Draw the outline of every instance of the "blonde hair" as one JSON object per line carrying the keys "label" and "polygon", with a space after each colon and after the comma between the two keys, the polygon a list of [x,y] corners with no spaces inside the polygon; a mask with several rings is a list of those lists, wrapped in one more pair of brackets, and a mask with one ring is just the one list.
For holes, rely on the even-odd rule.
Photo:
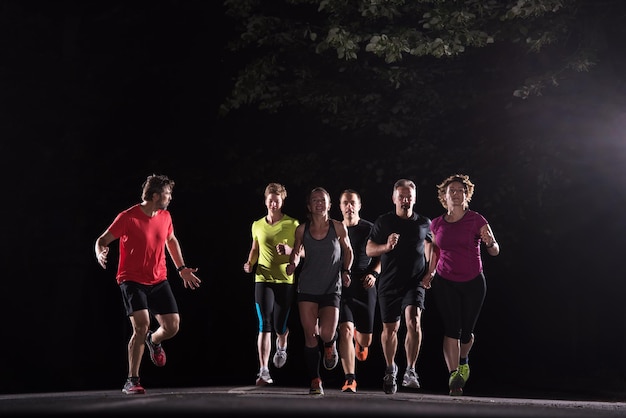
{"label": "blonde hair", "polygon": [[276,194],[280,196],[283,200],[285,200],[287,196],[287,192],[285,186],[279,183],[270,183],[266,186],[265,190],[264,195],[266,199],[269,194]]}

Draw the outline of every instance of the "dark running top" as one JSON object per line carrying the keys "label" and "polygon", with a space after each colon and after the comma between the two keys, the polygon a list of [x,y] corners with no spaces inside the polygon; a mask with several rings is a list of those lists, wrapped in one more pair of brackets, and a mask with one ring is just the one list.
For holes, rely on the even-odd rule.
{"label": "dark running top", "polygon": [[394,210],[379,216],[375,222],[370,238],[374,242],[378,244],[386,244],[389,234],[396,233],[400,236],[396,247],[392,250],[381,255],[381,265],[382,269],[378,284],[378,293],[391,292],[395,293],[418,287],[426,268],[425,251],[425,240],[431,241],[430,219],[415,213],[408,219],[403,219],[396,215]]}
{"label": "dark running top", "polygon": [[317,240],[312,237],[309,230],[310,224],[309,220],[305,224],[302,244],[303,243],[305,254],[304,260],[301,271],[298,278],[298,285],[297,289],[298,293],[302,293],[315,295],[334,294],[341,294],[341,289],[342,285],[341,280],[342,252],[332,219],[329,219],[329,226],[327,235],[322,240]]}

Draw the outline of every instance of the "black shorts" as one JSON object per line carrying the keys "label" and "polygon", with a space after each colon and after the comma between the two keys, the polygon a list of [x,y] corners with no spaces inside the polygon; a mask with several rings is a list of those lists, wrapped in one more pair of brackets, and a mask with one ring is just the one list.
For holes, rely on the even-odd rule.
{"label": "black shorts", "polygon": [[298,293],[297,298],[297,302],[305,301],[317,303],[319,308],[330,306],[334,307],[339,308],[340,304],[340,295],[334,293],[330,294],[317,295],[302,293]]}
{"label": "black shorts", "polygon": [[404,311],[407,306],[416,306],[422,310],[425,310],[425,289],[421,286],[414,288],[410,288],[402,292],[389,292],[382,294],[379,292],[378,297],[381,319],[383,323],[392,323],[401,320]]}
{"label": "black shorts", "polygon": [[141,310],[148,309],[153,315],[158,314],[163,314],[178,313],[178,306],[168,281],[164,281],[155,285],[145,285],[130,281],[125,281],[120,284],[120,288],[127,316],[132,316],[133,312]]}
{"label": "black shorts", "polygon": [[339,323],[352,322],[357,330],[362,333],[369,334],[373,333],[377,298],[377,289],[375,286],[364,290],[362,281],[367,272],[365,272],[359,275],[355,275],[350,286],[342,288],[341,303],[339,315]]}

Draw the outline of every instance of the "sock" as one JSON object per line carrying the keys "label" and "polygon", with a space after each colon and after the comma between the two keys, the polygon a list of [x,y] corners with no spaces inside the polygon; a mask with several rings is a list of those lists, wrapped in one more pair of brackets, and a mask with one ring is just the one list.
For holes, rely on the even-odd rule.
{"label": "sock", "polygon": [[310,379],[319,378],[319,371],[321,355],[320,351],[318,347],[305,347],[304,350],[305,362],[306,366]]}
{"label": "sock", "polygon": [[468,362],[468,357],[464,358],[460,358],[459,363],[461,365],[467,364]]}
{"label": "sock", "polygon": [[349,381],[351,380],[355,380],[355,374],[353,373],[347,373],[349,374],[345,374],[345,379]]}

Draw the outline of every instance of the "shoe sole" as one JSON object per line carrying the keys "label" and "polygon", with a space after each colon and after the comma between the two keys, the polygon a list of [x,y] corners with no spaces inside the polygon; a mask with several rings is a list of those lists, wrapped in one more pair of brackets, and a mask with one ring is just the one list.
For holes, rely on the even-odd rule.
{"label": "shoe sole", "polygon": [[449,386],[450,392],[449,391],[450,396],[461,396],[463,393],[463,388],[465,384],[465,382],[463,378],[459,375],[457,377],[450,382]]}
{"label": "shoe sole", "polygon": [[387,394],[395,394],[397,391],[397,384],[384,384],[383,387],[384,392]]}
{"label": "shoe sole", "polygon": [[387,394],[395,394],[397,391],[397,387],[383,387],[384,392]]}
{"label": "shoe sole", "polygon": [[346,388],[341,390],[343,391],[341,392],[348,393],[356,393],[356,389],[350,388]]}
{"label": "shoe sole", "polygon": [[273,380],[271,379],[268,381],[267,381],[263,379],[257,379],[256,384],[256,386],[264,386],[273,384]]}
{"label": "shoe sole", "polygon": [[282,364],[275,359],[277,359],[276,354],[273,359],[273,363],[276,368],[282,368],[286,363],[286,356]]}
{"label": "shoe sole", "polygon": [[412,383],[408,384],[402,383],[402,385],[404,388],[415,389],[419,389],[422,387],[418,384]]}
{"label": "shoe sole", "polygon": [[145,394],[145,390],[141,391],[130,391],[123,389],[122,388],[122,393],[126,394],[127,395],[136,395]]}

